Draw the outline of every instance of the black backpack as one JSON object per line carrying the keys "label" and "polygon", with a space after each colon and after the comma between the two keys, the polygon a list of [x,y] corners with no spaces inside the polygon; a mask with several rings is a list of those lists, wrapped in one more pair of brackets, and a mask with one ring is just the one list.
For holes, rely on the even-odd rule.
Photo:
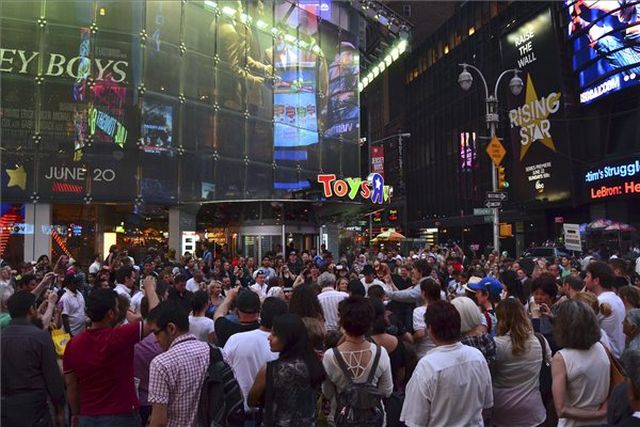
{"label": "black backpack", "polygon": [[243,426],[245,420],[244,403],[242,392],[231,368],[223,359],[220,349],[210,345],[210,361],[201,391],[198,409],[198,417],[201,425],[208,427],[226,427]]}
{"label": "black backpack", "polygon": [[337,407],[334,419],[336,427],[378,427],[383,425],[384,417],[384,413],[382,409],[382,394],[378,391],[377,387],[372,384],[375,373],[377,369],[381,353],[381,347],[377,345],[374,358],[367,381],[364,383],[354,383],[345,361],[339,351],[335,348],[333,349],[334,355],[338,365],[344,374],[349,379],[349,383],[345,388],[337,397]]}

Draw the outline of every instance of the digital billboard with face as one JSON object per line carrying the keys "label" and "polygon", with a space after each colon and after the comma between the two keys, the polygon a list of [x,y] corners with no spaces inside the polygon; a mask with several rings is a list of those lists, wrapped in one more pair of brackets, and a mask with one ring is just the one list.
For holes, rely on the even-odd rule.
{"label": "digital billboard with face", "polygon": [[595,1],[579,0],[566,0],[566,9],[569,16],[567,35],[573,46],[573,69],[577,73],[580,90],[580,102],[585,105],[617,91],[640,84],[640,0]]}

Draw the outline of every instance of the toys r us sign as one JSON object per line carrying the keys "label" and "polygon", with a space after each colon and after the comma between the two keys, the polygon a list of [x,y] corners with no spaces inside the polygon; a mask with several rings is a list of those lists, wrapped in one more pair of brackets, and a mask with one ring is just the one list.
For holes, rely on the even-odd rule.
{"label": "toys r us sign", "polygon": [[349,177],[342,179],[337,179],[336,174],[322,174],[317,176],[317,182],[322,184],[324,197],[329,198],[334,196],[339,197],[343,197],[347,196],[350,200],[354,200],[359,193],[362,198],[369,199],[374,203],[381,204],[390,200],[393,193],[393,188],[384,184],[384,179],[379,173],[371,173],[366,181],[358,177]]}

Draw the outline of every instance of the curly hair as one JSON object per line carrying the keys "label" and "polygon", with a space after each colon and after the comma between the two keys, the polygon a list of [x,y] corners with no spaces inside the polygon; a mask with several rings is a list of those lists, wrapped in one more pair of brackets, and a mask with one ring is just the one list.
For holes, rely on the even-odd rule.
{"label": "curly hair", "polygon": [[374,320],[375,314],[374,308],[369,300],[361,296],[353,296],[341,301],[338,307],[340,321],[340,325],[348,335],[356,337],[364,335],[369,331]]}
{"label": "curly hair", "polygon": [[553,313],[554,313],[553,334],[557,345],[561,347],[582,350],[588,350],[594,344],[601,339],[601,330],[595,313],[593,309],[585,303],[574,299],[569,299],[554,306]]}
{"label": "curly hair", "polygon": [[530,321],[526,314],[524,307],[518,299],[512,298],[507,298],[499,303],[495,310],[498,321],[496,335],[501,336],[505,335],[509,333],[511,338],[512,348],[512,354],[515,356],[522,355],[527,349],[526,343],[533,332],[533,329]]}

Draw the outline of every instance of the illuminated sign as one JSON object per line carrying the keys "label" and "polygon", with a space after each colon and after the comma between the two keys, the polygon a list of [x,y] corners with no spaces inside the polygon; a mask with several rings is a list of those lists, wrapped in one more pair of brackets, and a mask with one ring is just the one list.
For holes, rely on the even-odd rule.
{"label": "illuminated sign", "polygon": [[382,176],[375,173],[371,173],[366,181],[358,177],[354,178],[350,177],[343,179],[337,179],[336,174],[322,174],[317,176],[317,182],[322,184],[324,197],[329,198],[334,196],[339,197],[343,197],[347,196],[350,200],[354,200],[358,194],[365,199],[369,199],[374,203],[381,204],[390,200],[394,191],[391,186],[384,185],[384,180]]}
{"label": "illuminated sign", "polygon": [[[503,66],[508,69],[517,68],[524,83],[522,93],[507,97],[510,137],[510,144],[505,147],[511,156],[508,181],[514,186],[510,191],[516,200],[526,202],[534,200],[545,201],[559,201],[568,198],[571,193],[569,173],[571,169],[568,159],[568,128],[564,120],[563,81],[559,71],[561,67],[551,10],[545,9],[525,22],[515,27],[502,37],[501,44],[503,59]],[[514,75],[509,72],[505,77],[509,79]]]}
{"label": "illuminated sign", "polygon": [[635,160],[634,162],[627,164],[612,166],[605,166],[595,170],[589,171],[585,174],[585,182],[589,183],[609,178],[618,177],[622,178],[635,176],[636,174],[640,173],[640,160]]}
{"label": "illuminated sign", "polygon": [[89,110],[89,126],[91,135],[95,135],[96,128],[100,130],[113,139],[115,144],[123,147],[126,141],[127,135],[127,130],[125,126],[117,120],[109,115],[92,107]]}
{"label": "illuminated sign", "polygon": [[[37,51],[28,51],[17,49],[0,48],[0,72],[24,74],[36,74],[38,66],[38,57],[41,53]],[[74,79],[82,79],[87,67],[86,60],[86,56],[77,56],[68,60],[64,55],[56,53],[49,53],[47,58],[44,59],[43,70],[45,76],[49,76],[58,77],[64,74]],[[106,78],[105,73],[110,72],[114,74],[111,78],[114,82],[123,82],[126,78],[128,62],[122,60],[118,61],[96,58],[92,61],[98,73],[93,76],[97,82]]]}
{"label": "illuminated sign", "polygon": [[616,164],[604,164],[596,168],[592,168],[585,171],[584,176],[584,181],[587,192],[587,199],[591,200],[611,198],[626,196],[636,196],[640,195],[640,159],[629,159],[627,160],[621,160]]}
{"label": "illuminated sign", "polygon": [[580,90],[580,104],[588,104],[615,92],[640,84],[640,57],[638,53],[640,45],[638,22],[640,17],[640,5],[636,0],[614,1],[601,1],[565,0],[566,12],[568,17],[566,34],[573,47],[571,60],[573,69],[577,77]]}

